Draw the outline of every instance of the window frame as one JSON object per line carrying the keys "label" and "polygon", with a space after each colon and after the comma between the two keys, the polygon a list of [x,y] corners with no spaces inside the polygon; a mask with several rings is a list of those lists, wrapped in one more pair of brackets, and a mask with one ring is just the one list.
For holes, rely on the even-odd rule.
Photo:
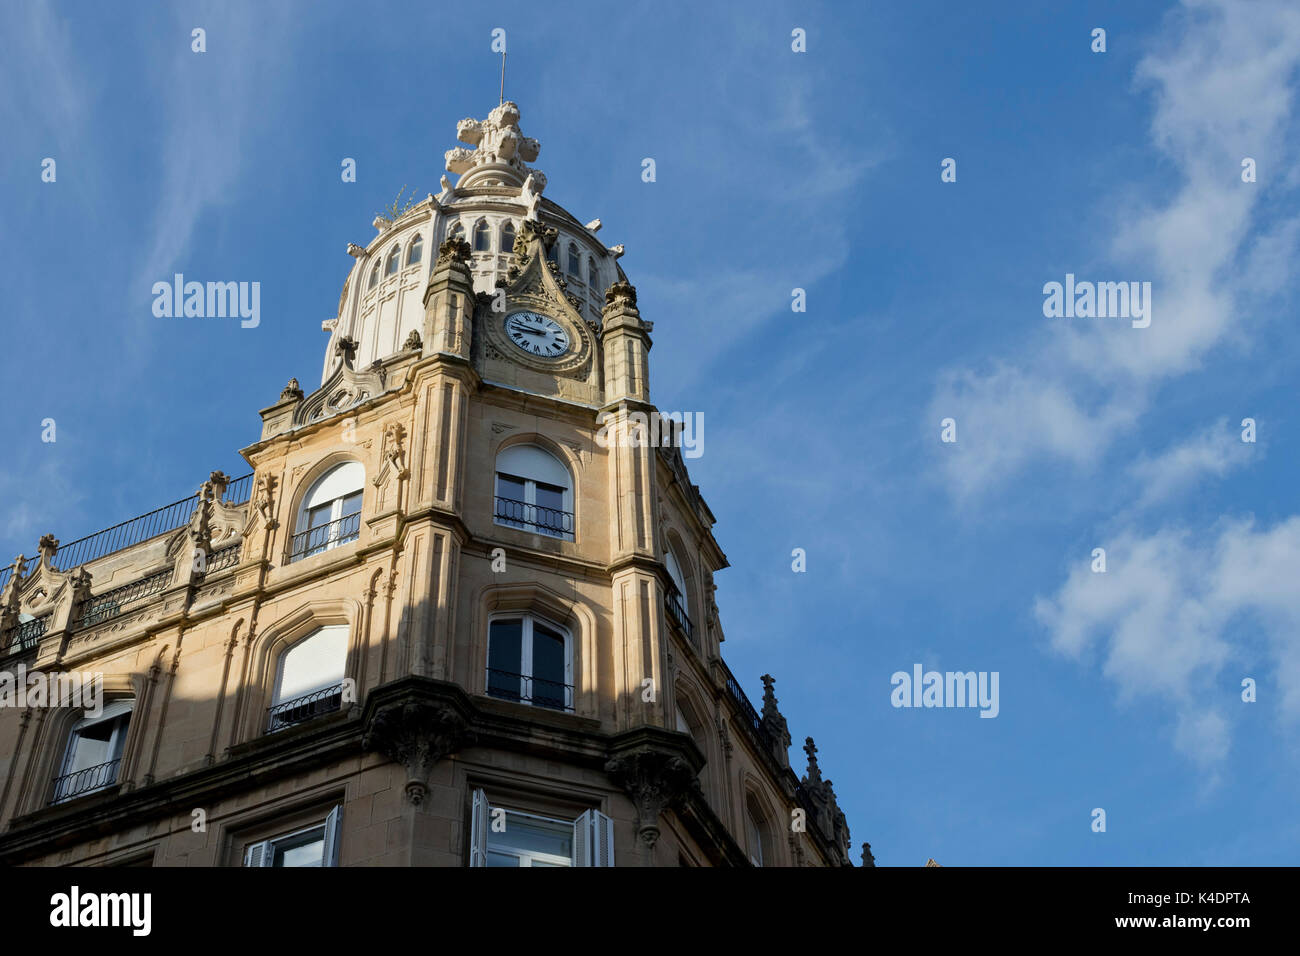
{"label": "window frame", "polygon": [[[475,224],[470,234],[471,251],[478,253],[492,253],[493,231],[486,218],[480,218]],[[480,235],[483,240],[483,247],[479,247]]]}
{"label": "window frame", "polygon": [[420,264],[422,260],[424,236],[420,233],[416,233],[407,246],[407,250],[405,256],[405,267]]}
{"label": "window frame", "polygon": [[[576,690],[573,677],[574,663],[574,638],[570,629],[540,614],[528,610],[497,611],[489,616],[485,651],[484,672],[485,679],[484,694],[495,699],[563,713],[575,713]],[[535,623],[540,623],[546,628],[559,634],[564,643],[564,707],[556,707],[535,703],[535,694],[529,693],[526,700],[524,690],[531,690],[530,683],[535,680],[534,667],[533,631]],[[492,694],[492,626],[500,621],[521,621],[519,672],[519,698],[503,697]]]}
{"label": "window frame", "polygon": [[[97,718],[84,717],[73,724],[66,734],[62,757],[52,783],[51,805],[63,803],[117,786],[119,781],[132,718],[137,701],[132,697],[105,702],[104,710],[115,704],[128,704],[127,708],[107,715],[102,714]],[[107,751],[110,755],[108,760],[74,771],[68,769],[73,765],[76,752],[76,745],[83,737],[83,731],[106,723],[112,723]],[[60,783],[72,774],[83,772],[116,763],[111,779],[90,788],[60,795]]]}
{"label": "window frame", "polygon": [[[275,733],[342,710],[342,687],[347,678],[349,645],[351,640],[351,626],[346,624],[321,624],[281,649],[276,658],[275,678],[271,686],[267,714],[266,733]],[[285,664],[289,654],[331,629],[344,631],[343,656],[338,668],[338,679],[324,682],[285,700],[281,700]],[[337,685],[340,689],[338,706],[330,708],[296,721],[280,722],[272,711],[286,703],[310,697]]]}
{"label": "window frame", "polygon": [[[294,563],[358,541],[360,536],[361,518],[365,504],[365,466],[354,458],[336,463],[325,470],[307,486],[298,505],[293,531],[288,537],[288,555],[286,563]],[[307,504],[319,487],[338,471],[353,465],[360,473],[360,482],[357,488],[343,493],[314,505]],[[295,551],[297,539],[320,527],[332,528],[323,543],[313,547],[305,547],[301,552]],[[310,520],[312,515],[328,505],[331,509],[328,520],[319,525],[311,525]],[[355,530],[343,533],[342,521],[353,516],[357,517]],[[344,513],[344,503],[359,495],[355,511]],[[311,544],[308,536],[303,545]]]}
{"label": "window frame", "polygon": [[[584,810],[571,819],[502,806],[493,807],[482,787],[471,790],[468,865],[472,867],[487,867],[488,854],[493,851],[489,840],[491,818],[494,810],[500,809],[509,814],[537,819],[572,828],[571,853],[568,865],[572,867],[614,867],[614,840],[612,819],[594,807]],[[530,867],[533,858],[547,855],[527,853]],[[550,855],[552,859],[562,859],[556,855]],[[519,848],[506,847],[506,851]]]}
{"label": "window frame", "polygon": [[[510,445],[498,450],[494,460],[493,507],[492,511],[494,524],[520,531],[568,541],[576,541],[577,518],[575,507],[575,478],[568,465],[558,456],[537,443],[525,442]],[[563,487],[548,481],[501,469],[501,458],[512,449],[531,448],[555,461],[563,473],[565,481]],[[554,530],[540,526],[536,521],[519,520],[498,515],[497,499],[516,501],[527,509],[543,508],[569,515],[573,530]],[[561,506],[558,510],[537,503],[538,484],[551,488],[562,487]],[[522,500],[500,495],[500,482],[502,478],[522,482],[524,486]],[[534,520],[537,516],[535,509],[532,514]]]}
{"label": "window frame", "polygon": [[242,858],[242,867],[273,867],[278,845],[318,830],[322,831],[322,853],[319,867],[339,867],[339,848],[341,841],[341,825],[342,804],[332,807],[323,821],[276,836],[246,844]]}

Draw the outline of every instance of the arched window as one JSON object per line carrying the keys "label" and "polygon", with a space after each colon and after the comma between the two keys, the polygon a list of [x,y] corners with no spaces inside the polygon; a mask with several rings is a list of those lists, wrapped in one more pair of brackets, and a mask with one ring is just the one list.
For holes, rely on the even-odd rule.
{"label": "arched window", "polygon": [[53,802],[57,803],[112,786],[117,782],[126,738],[134,702],[128,699],[105,704],[98,716],[85,718],[77,722],[70,731],[64,757],[54,783]]}
{"label": "arched window", "polygon": [[477,252],[483,252],[490,251],[490,228],[485,220],[479,220],[474,228],[473,237],[473,249]]}
{"label": "arched window", "polygon": [[580,257],[577,245],[571,241],[568,246],[567,272],[577,278],[581,279],[581,268]]}
{"label": "arched window", "polygon": [[400,265],[400,246],[394,245],[390,251],[387,261],[386,270],[386,275],[392,275],[397,273]]}
{"label": "arched window", "polygon": [[569,634],[565,628],[531,614],[498,616],[490,621],[486,686],[489,696],[558,710],[573,711],[572,665]]}
{"label": "arched window", "polygon": [[448,234],[448,239],[464,239],[465,235],[463,224],[459,221],[456,221],[452,226]]}
{"label": "arched window", "polygon": [[495,523],[572,541],[574,528],[572,480],[565,465],[552,454],[534,445],[517,444],[508,447],[498,455],[496,464]]}
{"label": "arched window", "polygon": [[752,793],[746,796],[745,818],[747,851],[754,866],[770,865],[773,861],[771,829],[766,816]]}
{"label": "arched window", "polygon": [[512,253],[516,234],[512,221],[506,220],[501,227],[500,238],[499,251],[504,254],[508,254]]}
{"label": "arched window", "polygon": [[670,620],[683,631],[688,638],[694,640],[693,626],[687,611],[688,592],[681,567],[672,551],[665,551],[664,561],[673,586],[666,594],[666,606]]}
{"label": "arched window", "polygon": [[600,291],[600,285],[599,274],[597,264],[595,258],[590,258],[588,264],[588,281],[589,285],[593,290]]}
{"label": "arched window", "polygon": [[423,236],[418,234],[409,246],[406,261],[407,266],[421,262],[422,254]]}
{"label": "arched window", "polygon": [[298,513],[289,561],[295,561],[358,540],[365,469],[360,462],[348,461],[335,467],[319,478],[304,497]]}
{"label": "arched window", "polygon": [[347,625],[332,625],[319,628],[284,651],[279,657],[269,716],[268,731],[272,732],[339,709],[341,702],[349,631]]}
{"label": "arched window", "polygon": [[376,287],[379,281],[380,273],[380,263],[376,262],[371,272],[368,284],[368,289],[372,289]]}

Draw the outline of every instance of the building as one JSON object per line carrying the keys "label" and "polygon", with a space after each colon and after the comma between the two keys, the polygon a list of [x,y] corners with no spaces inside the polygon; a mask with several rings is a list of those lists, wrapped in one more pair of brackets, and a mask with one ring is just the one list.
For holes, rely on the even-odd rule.
{"label": "building", "polygon": [[[712,532],[714,518],[688,474],[677,429],[662,422],[647,391],[652,323],[639,315],[635,290],[596,232],[544,197],[537,142],[520,134],[517,106],[505,101],[483,121],[462,120],[443,191],[374,221],[377,234],[354,258],[330,332],[320,386],[307,395],[294,379],[262,414],[261,436],[241,452],[253,472],[234,481],[215,471],[194,496],[65,546],[47,534],[35,560],[17,559],[0,580],[0,697],[0,862],[54,865],[748,865],[849,866],[849,828],[808,738],[803,779],[789,767],[790,736],[768,676],[757,710],[723,661],[713,576],[728,563]],[[86,711],[99,685],[102,706]]]}

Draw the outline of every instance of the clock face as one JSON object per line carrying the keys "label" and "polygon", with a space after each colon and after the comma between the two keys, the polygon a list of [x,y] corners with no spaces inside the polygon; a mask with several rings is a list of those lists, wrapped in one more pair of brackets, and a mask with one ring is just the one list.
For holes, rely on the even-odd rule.
{"label": "clock face", "polygon": [[569,335],[559,323],[547,316],[532,311],[520,311],[512,314],[506,318],[504,326],[507,335],[514,344],[524,351],[536,356],[553,358],[563,355],[569,348]]}

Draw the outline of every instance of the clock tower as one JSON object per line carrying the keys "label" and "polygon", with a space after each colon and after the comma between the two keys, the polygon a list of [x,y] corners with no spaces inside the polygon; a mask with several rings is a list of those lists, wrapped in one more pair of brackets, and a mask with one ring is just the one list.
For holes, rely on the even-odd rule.
{"label": "clock tower", "polygon": [[[849,827],[808,737],[802,778],[790,766],[791,735],[768,675],[756,708],[724,661],[714,577],[728,562],[713,534],[714,518],[688,471],[674,431],[633,427],[654,415],[647,376],[652,327],[596,218],[584,224],[546,196],[537,140],[522,135],[517,105],[504,101],[483,120],[461,120],[439,193],[376,217],[370,242],[346,246],[352,261],[326,347],[320,386],[308,393],[294,379],[262,414],[261,438],[241,451],[253,474],[232,482],[216,472],[174,528],[62,568],[55,541],[30,572],[20,557],[0,592],[0,628],[7,654],[29,654],[45,669],[101,670],[116,697],[111,736],[70,715],[22,729],[0,712],[0,747],[12,750],[0,816],[0,862],[117,863],[131,853],[159,863],[277,866],[291,863],[467,866],[660,865],[849,866]],[[160,788],[180,788],[208,814],[210,838],[167,815]],[[79,837],[72,799],[94,816],[97,840]],[[116,754],[93,767],[107,739]]]}

